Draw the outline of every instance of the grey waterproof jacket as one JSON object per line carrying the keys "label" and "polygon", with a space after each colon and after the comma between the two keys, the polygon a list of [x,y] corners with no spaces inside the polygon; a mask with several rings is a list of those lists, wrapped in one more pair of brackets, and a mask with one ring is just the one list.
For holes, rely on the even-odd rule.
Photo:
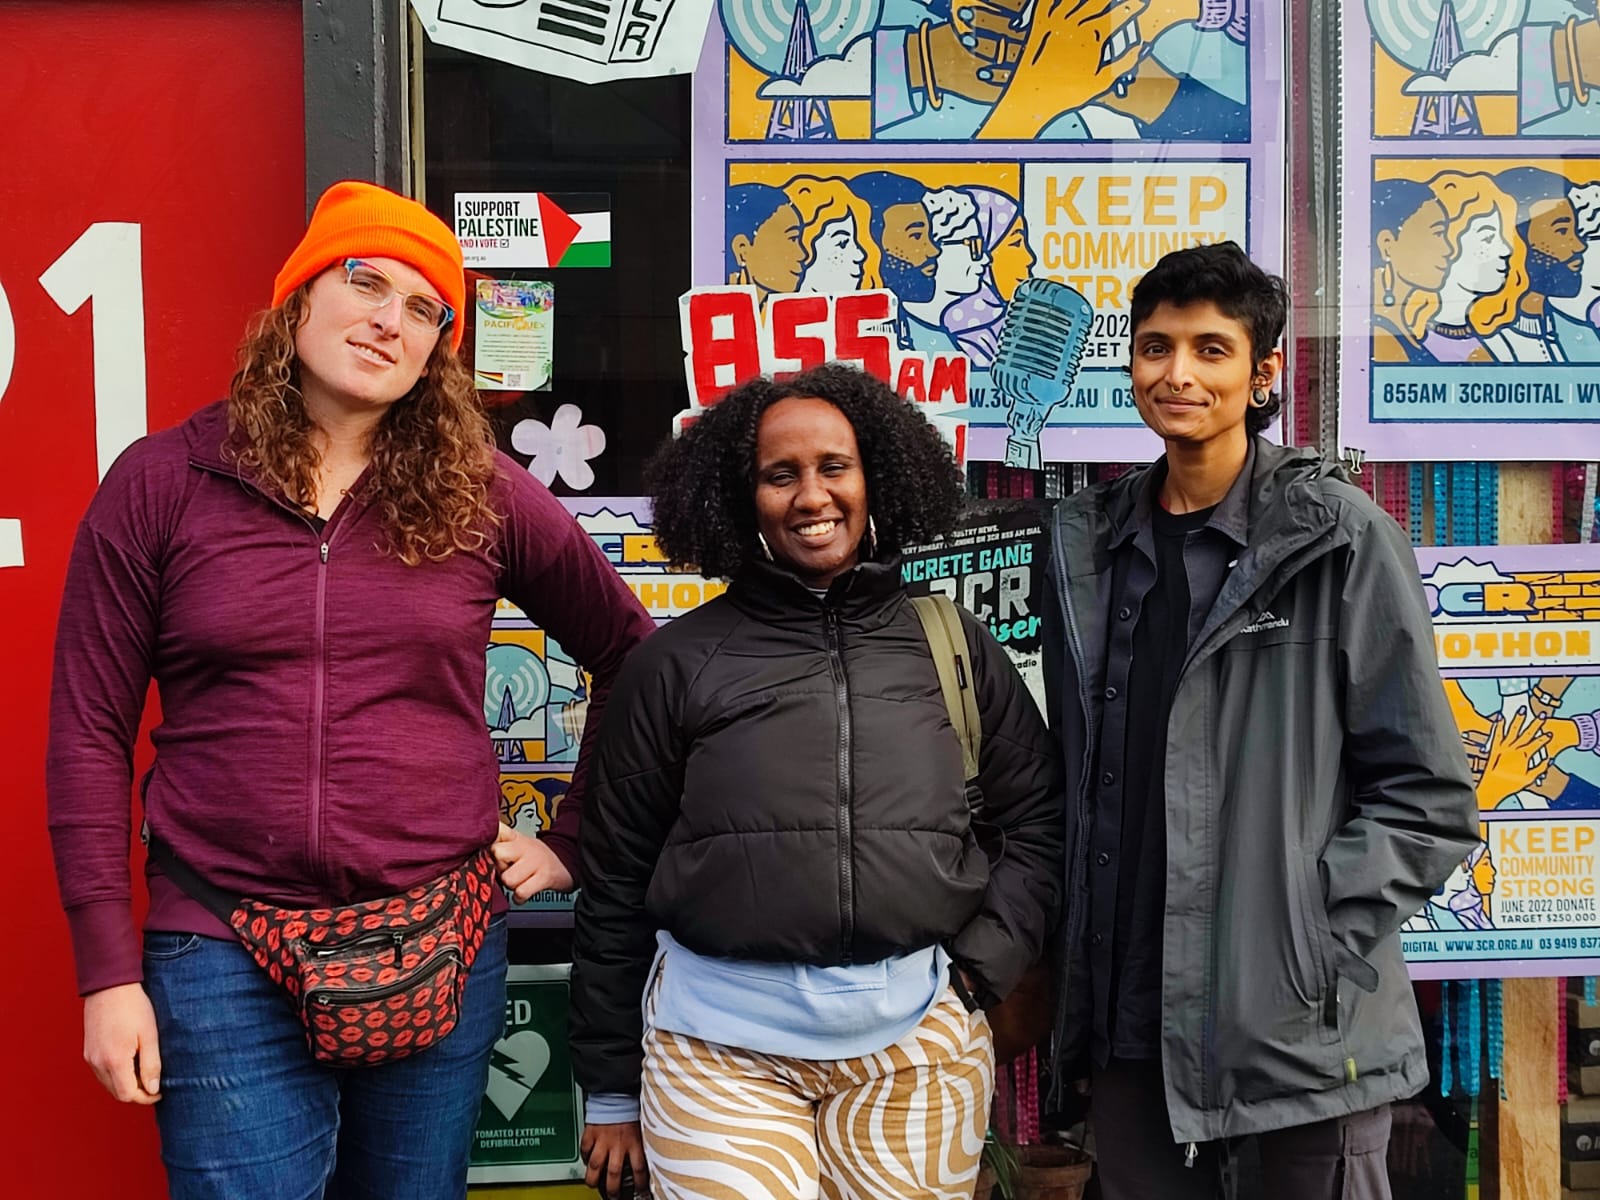
{"label": "grey waterproof jacket", "polygon": [[[1247,540],[1187,658],[1170,709],[1165,770],[1167,868],[1163,938],[1161,1051],[1171,1132],[1177,1143],[1200,1142],[1287,1127],[1355,1112],[1417,1093],[1427,1082],[1423,1040],[1397,932],[1478,841],[1473,781],[1438,675],[1433,633],[1411,548],[1394,521],[1314,453],[1256,441]],[[1111,603],[1111,541],[1133,519],[1139,490],[1157,480],[1162,463],[1064,500],[1055,516],[1046,621],[1048,701],[1066,755],[1068,888],[1057,1048],[1058,1077],[1082,1063],[1093,1018],[1085,947],[1091,790]]]}

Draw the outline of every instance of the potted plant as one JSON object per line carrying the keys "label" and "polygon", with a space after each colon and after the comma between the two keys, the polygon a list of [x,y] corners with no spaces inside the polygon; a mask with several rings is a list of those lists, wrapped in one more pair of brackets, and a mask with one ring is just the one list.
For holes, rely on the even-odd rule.
{"label": "potted plant", "polygon": [[1017,1166],[1016,1200],[1080,1200],[1092,1172],[1092,1162],[1087,1153],[1073,1145],[1056,1142],[1049,1142],[1020,1147],[1016,1150]]}
{"label": "potted plant", "polygon": [[975,1200],[991,1200],[997,1188],[1001,1200],[1014,1200],[1020,1167],[1017,1148],[997,1139],[992,1128],[985,1140],[980,1169],[973,1195]]}

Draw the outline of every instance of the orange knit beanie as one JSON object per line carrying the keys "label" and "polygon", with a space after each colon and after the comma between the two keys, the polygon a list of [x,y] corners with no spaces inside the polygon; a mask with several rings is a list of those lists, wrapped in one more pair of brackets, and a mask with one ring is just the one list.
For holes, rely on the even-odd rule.
{"label": "orange knit beanie", "polygon": [[272,305],[280,305],[296,288],[347,257],[389,257],[409,264],[425,277],[457,315],[450,329],[452,348],[459,349],[463,338],[465,293],[462,252],[456,237],[445,223],[418,202],[367,182],[345,181],[330,186],[319,199],[304,236],[276,277]]}

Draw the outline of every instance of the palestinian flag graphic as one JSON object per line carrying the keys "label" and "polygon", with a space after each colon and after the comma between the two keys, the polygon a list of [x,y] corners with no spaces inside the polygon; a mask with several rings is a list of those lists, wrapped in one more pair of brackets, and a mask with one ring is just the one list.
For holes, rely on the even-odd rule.
{"label": "palestinian flag graphic", "polygon": [[[601,193],[565,193],[553,195],[539,194],[551,267],[609,267],[611,263],[611,216],[609,195]],[[558,239],[556,232],[559,228],[564,238]]]}

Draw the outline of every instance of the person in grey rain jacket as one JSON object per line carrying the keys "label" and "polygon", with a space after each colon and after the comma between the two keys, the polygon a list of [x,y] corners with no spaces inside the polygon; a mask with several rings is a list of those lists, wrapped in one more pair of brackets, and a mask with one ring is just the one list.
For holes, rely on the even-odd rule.
{"label": "person in grey rain jacket", "polygon": [[1180,251],[1163,258],[1132,293],[1131,376],[1139,412],[1167,450],[1155,465],[1072,495],[1055,513],[1046,615],[1047,702],[1065,754],[1069,853],[1056,1061],[1058,1079],[1088,1078],[1104,1198],[1214,1196],[1239,1137],[1258,1134],[1267,1196],[1387,1198],[1388,1103],[1418,1093],[1428,1080],[1421,1029],[1397,931],[1478,842],[1476,806],[1467,763],[1439,679],[1430,619],[1409,543],[1392,519],[1313,451],[1278,447],[1259,437],[1277,411],[1286,290],[1230,243]]}

